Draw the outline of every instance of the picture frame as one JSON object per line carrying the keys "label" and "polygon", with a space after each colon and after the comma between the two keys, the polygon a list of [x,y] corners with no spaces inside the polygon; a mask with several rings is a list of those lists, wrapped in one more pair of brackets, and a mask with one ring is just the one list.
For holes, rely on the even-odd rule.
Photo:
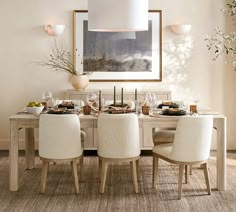
{"label": "picture frame", "polygon": [[74,24],[73,29],[74,41],[73,45],[74,53],[74,63],[79,74],[88,74],[91,82],[114,82],[118,81],[143,82],[158,82],[162,81],[162,10],[149,10],[149,27],[148,31],[130,32],[100,32],[88,31],[88,10],[74,10],[73,14]]}

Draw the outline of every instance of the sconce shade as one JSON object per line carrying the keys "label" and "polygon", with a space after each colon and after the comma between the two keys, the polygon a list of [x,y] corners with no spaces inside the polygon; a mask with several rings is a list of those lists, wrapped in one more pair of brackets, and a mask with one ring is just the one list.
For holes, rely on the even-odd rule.
{"label": "sconce shade", "polygon": [[185,34],[191,31],[192,25],[188,24],[179,24],[177,25],[171,25],[170,27],[173,32],[177,34]]}
{"label": "sconce shade", "polygon": [[54,36],[62,34],[65,28],[65,25],[47,25],[45,26],[45,30],[49,35],[53,35]]}
{"label": "sconce shade", "polygon": [[136,31],[144,31],[148,30],[148,0],[88,0],[88,30],[91,31],[115,32]]}

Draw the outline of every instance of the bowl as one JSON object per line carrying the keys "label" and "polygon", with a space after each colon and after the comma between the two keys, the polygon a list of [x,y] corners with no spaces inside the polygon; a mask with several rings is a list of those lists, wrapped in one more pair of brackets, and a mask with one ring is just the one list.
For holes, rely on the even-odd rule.
{"label": "bowl", "polygon": [[39,114],[43,111],[44,107],[45,106],[41,106],[39,107],[26,107],[25,110],[29,113],[38,115]]}

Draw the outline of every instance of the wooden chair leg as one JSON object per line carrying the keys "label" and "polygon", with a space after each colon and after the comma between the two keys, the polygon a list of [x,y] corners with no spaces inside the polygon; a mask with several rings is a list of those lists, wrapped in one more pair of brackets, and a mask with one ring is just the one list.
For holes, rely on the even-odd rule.
{"label": "wooden chair leg", "polygon": [[42,163],[43,161],[42,168],[41,183],[41,193],[44,193],[45,192],[46,184],[48,169],[49,162],[48,161],[44,161],[43,159]]}
{"label": "wooden chair leg", "polygon": [[80,181],[83,181],[84,173],[84,168],[83,163],[84,165],[84,159],[83,154],[80,158],[79,163],[80,161]]}
{"label": "wooden chair leg", "polygon": [[137,174],[137,180],[140,181],[141,181],[140,174],[140,166],[139,161],[140,163],[139,159],[137,160],[136,160]]}
{"label": "wooden chair leg", "polygon": [[207,187],[208,194],[210,195],[211,193],[211,189],[209,179],[208,167],[207,163],[203,164],[202,165],[202,166],[204,170],[204,174]]}
{"label": "wooden chair leg", "polygon": [[189,174],[192,175],[192,165],[190,165],[190,167]]}
{"label": "wooden chair leg", "polygon": [[189,172],[188,167],[189,166],[185,165],[185,183],[187,184],[189,181]]}
{"label": "wooden chair leg", "polygon": [[182,165],[179,165],[179,172],[178,187],[178,199],[181,199],[182,189],[182,181],[183,177],[184,165],[180,164]]}
{"label": "wooden chair leg", "polygon": [[100,183],[101,181],[102,167],[102,161],[98,156],[98,168],[99,166],[98,175],[98,179]]}
{"label": "wooden chair leg", "polygon": [[158,163],[158,159],[159,161],[158,157],[154,156],[153,157],[153,171],[152,184],[153,189],[154,188],[158,187],[156,186],[157,182],[157,177]]}
{"label": "wooden chair leg", "polygon": [[137,164],[135,160],[134,160],[130,163],[132,163],[132,170],[133,184],[135,193],[138,193],[138,189],[137,176],[137,165],[136,167]]}
{"label": "wooden chair leg", "polygon": [[71,161],[72,173],[72,174],[74,181],[75,193],[78,194],[79,192],[78,176],[77,169],[77,163],[75,159]]}
{"label": "wooden chair leg", "polygon": [[106,178],[108,166],[108,162],[104,160],[101,160],[102,167],[101,176],[100,189],[100,193],[104,193],[105,188]]}

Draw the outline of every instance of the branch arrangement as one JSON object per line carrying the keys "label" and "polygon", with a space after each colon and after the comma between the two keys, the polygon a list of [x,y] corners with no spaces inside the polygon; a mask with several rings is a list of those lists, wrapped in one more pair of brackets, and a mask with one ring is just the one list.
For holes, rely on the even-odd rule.
{"label": "branch arrangement", "polygon": [[[73,75],[79,75],[79,74],[76,70],[76,68],[73,62],[72,63],[73,59],[72,56],[70,52],[65,50],[61,47],[62,48],[59,48],[55,40],[54,45],[51,50],[51,53],[48,58],[43,59],[37,63],[42,66],[48,67],[56,71],[63,71],[68,72]],[[82,64],[82,60],[81,58],[81,62]]]}
{"label": "branch arrangement", "polygon": [[[208,50],[213,50],[215,54],[215,56],[212,60],[216,60],[219,56],[226,55],[227,59],[226,63],[231,63],[235,65],[236,63],[236,57],[235,59],[236,51],[236,32],[231,32],[230,34],[226,34],[218,27],[214,29],[215,34],[211,36],[207,36],[206,41],[208,42],[207,45]],[[236,0],[233,0],[231,4],[227,4],[227,8],[220,10],[224,13],[232,17],[233,22],[234,26],[236,24],[235,20],[236,12]]]}

